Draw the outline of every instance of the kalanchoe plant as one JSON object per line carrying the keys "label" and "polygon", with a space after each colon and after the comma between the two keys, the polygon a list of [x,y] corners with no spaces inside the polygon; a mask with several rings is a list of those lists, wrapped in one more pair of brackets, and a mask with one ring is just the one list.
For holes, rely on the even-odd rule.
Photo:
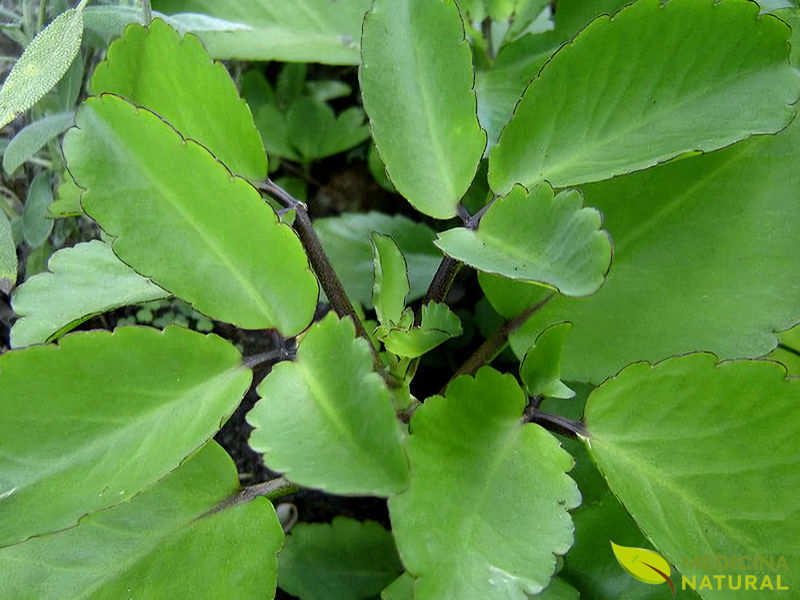
{"label": "kalanchoe plant", "polygon": [[[102,228],[103,237],[55,252],[46,272],[28,279],[14,293],[13,348],[0,357],[0,598],[272,598],[277,586],[303,599],[667,598],[666,586],[648,586],[630,577],[613,560],[620,547],[655,547],[679,598],[730,599],[735,594],[702,557],[772,557],[771,573],[755,569],[761,597],[781,586],[800,590],[796,491],[800,489],[800,384],[784,365],[764,358],[779,343],[776,334],[800,322],[800,125],[794,119],[800,94],[790,24],[800,24],[800,11],[765,14],[750,0],[384,0],[302,4],[162,0],[154,8],[181,16],[128,26],[90,76],[88,95],[62,142],[72,207],[63,214],[84,213]],[[320,157],[363,143],[367,135],[359,108],[335,117],[326,101],[350,92],[330,83],[304,87],[305,70],[283,67],[279,94],[262,75],[246,77],[247,106],[224,65],[211,58],[272,59],[354,64],[374,145],[368,160],[428,223],[373,212],[312,219],[314,209],[268,176],[273,158],[284,157],[307,166]],[[47,29],[24,55],[0,92],[0,118],[9,122],[61,79],[78,49],[85,1],[49,26],[78,28],[68,36]],[[472,269],[499,322],[434,396],[415,398],[425,359],[472,328],[447,304],[452,283]],[[171,325],[68,332],[91,317],[129,305],[145,304],[140,323],[172,296],[190,304],[196,318],[229,324],[225,330],[273,330],[274,350],[244,357],[230,340]],[[257,383],[249,444],[280,477],[242,488],[230,457],[213,439],[253,383],[254,368],[270,364],[269,374]],[[289,504],[277,504],[305,488],[339,495],[387,498],[390,526],[338,516],[330,523],[292,523]],[[5,220],[0,220],[4,288],[12,288],[17,256]],[[796,333],[780,334],[785,361],[800,352]],[[193,23],[201,38],[174,30],[175,23]]]}

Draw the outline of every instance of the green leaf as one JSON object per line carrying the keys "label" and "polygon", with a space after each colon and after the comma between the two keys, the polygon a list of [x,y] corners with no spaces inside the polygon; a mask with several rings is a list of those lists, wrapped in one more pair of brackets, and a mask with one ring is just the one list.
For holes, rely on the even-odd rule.
{"label": "green leaf", "polygon": [[560,378],[561,358],[566,339],[572,327],[571,323],[566,322],[549,327],[537,337],[535,344],[527,351],[520,367],[520,375],[526,389],[531,396],[540,396],[565,399],[574,397],[575,392],[563,383]]}
{"label": "green leaf", "polygon": [[367,164],[371,174],[375,180],[381,187],[390,192],[395,193],[396,191],[386,172],[386,168],[380,156],[374,143],[371,143],[367,155]]}
{"label": "green leaf", "polygon": [[375,521],[360,522],[344,517],[337,517],[329,524],[300,523],[293,528],[279,557],[279,584],[282,589],[304,600],[358,600],[375,596],[402,571],[392,535]]}
{"label": "green leaf", "polygon": [[[800,94],[800,77],[788,63],[790,29],[773,16],[758,16],[758,5],[746,0],[728,0],[718,3],[707,0],[639,0],[614,16],[597,19],[550,60],[527,90],[491,155],[489,177],[493,190],[506,194],[516,182],[528,186],[545,179],[556,187],[601,180],[654,165],[685,152],[716,150],[753,134],[774,133],[785,127],[795,114],[792,105]],[[622,56],[637,56],[620,68]]]}
{"label": "green leaf", "polygon": [[239,491],[236,469],[223,449],[211,441],[172,473],[128,502],[83,518],[76,527],[0,549],[0,567],[5,575],[0,581],[0,596],[7,598],[28,598],[61,600],[87,598],[129,598],[132,594],[140,598],[225,598],[234,590],[237,598],[271,597],[276,588],[277,556],[284,534],[271,503],[262,497],[245,504],[231,504],[215,512],[210,512]]}
{"label": "green leaf", "polygon": [[796,376],[800,376],[800,324],[791,329],[783,332],[778,335],[779,344],[777,348],[766,357],[783,363],[790,375]]}
{"label": "green leaf", "polygon": [[441,254],[433,243],[434,231],[426,225],[414,222],[404,216],[398,215],[391,216],[376,212],[370,212],[365,214],[347,213],[334,217],[314,220],[314,227],[333,266],[343,283],[350,299],[368,307],[372,306],[373,261],[370,238],[373,231],[391,237],[404,255],[407,264],[410,288],[406,301],[411,302],[424,296],[441,260]]}
{"label": "green leaf", "polygon": [[255,114],[255,123],[261,136],[264,146],[272,157],[281,157],[300,162],[301,157],[290,141],[289,128],[286,116],[273,104],[268,103],[262,105]]}
{"label": "green leaf", "polygon": [[[795,588],[799,559],[796,490],[800,484],[800,447],[794,442],[800,434],[800,381],[785,378],[784,368],[770,361],[719,361],[711,354],[694,354],[667,360],[656,365],[637,362],[592,392],[584,415],[591,437],[587,442],[593,456],[612,489],[660,553],[688,577],[713,576],[694,557],[783,557],[789,568],[782,571],[785,584]],[[729,598],[730,591],[702,590],[703,598]]]}
{"label": "green leaf", "polygon": [[409,292],[409,284],[406,263],[402,253],[392,238],[378,233],[373,233],[371,237],[373,252],[374,274],[373,301],[378,319],[381,324],[399,323],[405,306],[405,299]]}
{"label": "green leaf", "polygon": [[540,184],[529,193],[521,186],[516,186],[508,196],[497,199],[482,218],[477,231],[461,227],[440,233],[435,242],[445,253],[482,271],[499,274],[514,279],[538,282],[555,287],[564,295],[583,296],[594,293],[602,285],[611,262],[611,244],[607,232],[601,229],[601,215],[596,209],[583,207],[582,195],[574,190],[563,191],[556,196],[547,184]]}
{"label": "green leaf", "polygon": [[20,166],[31,158],[51,140],[65,132],[74,122],[74,112],[70,111],[48,116],[30,124],[18,132],[10,142],[3,154],[3,170],[10,175]]}
{"label": "green leaf", "polygon": [[206,147],[234,173],[255,180],[263,180],[267,173],[266,155],[248,106],[239,96],[237,89],[223,65],[212,61],[198,39],[193,34],[183,37],[161,20],[155,19],[148,28],[137,25],[128,26],[123,37],[110,46],[106,60],[97,66],[90,85],[94,93],[109,92],[121,95],[135,104],[152,110],[176,128],[184,138],[190,138]]}
{"label": "green leaf", "polygon": [[83,213],[80,201],[82,191],[74,182],[71,175],[64,173],[61,182],[56,189],[56,198],[48,207],[48,215],[53,219],[82,215]]}
{"label": "green leaf", "polygon": [[[141,7],[120,5],[101,5],[88,7],[84,11],[84,18],[85,28],[100,37],[103,45],[108,45],[113,38],[121,37],[124,33],[127,25],[133,23],[144,26],[144,14]],[[214,32],[245,31],[253,29],[244,24],[232,22],[202,14],[192,13],[185,13],[168,16],[156,11],[152,11],[152,16],[163,21],[182,35],[189,32]]]}
{"label": "green leaf", "polygon": [[286,116],[289,140],[306,162],[323,158],[348,150],[369,138],[369,128],[364,122],[365,116],[362,110],[356,107],[348,108],[337,117],[332,109],[326,103],[307,97],[295,101],[290,107]]}
{"label": "green leaf", "polygon": [[107,95],[87,100],[78,111],[76,128],[68,132],[62,145],[72,173],[86,192],[81,200],[85,211],[113,238],[114,252],[133,268],[210,317],[250,329],[275,328],[290,336],[302,331],[312,319],[317,302],[318,286],[298,238],[289,227],[280,223],[272,210],[246,181],[233,177],[206,149],[191,140],[185,140],[155,114],[135,107],[117,96]]}
{"label": "green leaf", "polygon": [[0,210],[0,292],[8,295],[16,283],[17,277],[18,263],[16,251],[16,245],[14,241],[12,227],[4,211]]}
{"label": "green leaf", "polygon": [[476,82],[477,110],[480,124],[488,133],[487,151],[496,145],[502,130],[511,118],[516,104],[531,80],[535,78],[540,69],[555,49],[548,44],[542,45],[539,36],[527,35],[522,38],[502,48],[490,69],[481,69],[476,71]]}
{"label": "green leaf", "polygon": [[0,386],[4,391],[4,401],[0,405],[0,437],[9,451],[0,455],[0,546],[17,543],[31,536],[72,526],[85,514],[124,502],[171,471],[189,454],[209,439],[232,413],[250,385],[251,375],[234,346],[215,336],[205,336],[180,328],[169,328],[163,332],[145,327],[118,328],[113,334],[101,330],[64,336],[59,345],[34,346],[0,355]]}
{"label": "green leaf", "polygon": [[31,41],[8,75],[0,89],[0,127],[4,127],[19,114],[29,109],[58,83],[67,71],[80,49],[83,30],[82,10],[88,0],[81,0],[78,7],[67,10],[58,16]]}
{"label": "green leaf", "polygon": [[383,341],[387,350],[399,356],[407,358],[416,358],[425,354],[451,338],[460,336],[462,332],[461,322],[458,316],[444,303],[431,302],[422,306],[422,318],[420,327],[404,328],[396,328],[389,331]]}
{"label": "green leaf", "polygon": [[255,429],[249,438],[252,449],[264,454],[264,462],[273,470],[286,473],[293,482],[339,494],[386,496],[400,491],[407,486],[407,463],[400,444],[400,432],[395,418],[389,391],[373,368],[371,355],[365,340],[357,337],[351,319],[340,320],[332,312],[321,321],[313,325],[300,341],[296,362],[282,362],[275,366],[257,389],[260,399],[246,418]]}
{"label": "green leaf", "polygon": [[797,192],[800,187],[800,123],[795,122],[782,134],[752,139],[720,152],[672,163],[652,170],[585,187],[585,196],[604,214],[604,221],[615,240],[614,265],[604,286],[591,298],[576,300],[558,297],[541,310],[510,341],[520,357],[540,331],[553,322],[570,321],[574,326],[563,357],[562,375],[565,380],[599,382],[636,359],[653,361],[699,349],[710,350],[722,358],[760,357],[776,347],[775,331],[787,329],[800,321],[800,280],[797,276],[797,232],[800,220]]}
{"label": "green leaf", "polygon": [[45,342],[65,333],[91,316],[124,306],[168,297],[168,293],[134,271],[116,257],[108,244],[96,240],[60,250],[51,256],[48,265],[50,272],[40,274],[28,279],[15,291],[12,301],[14,311],[20,317],[11,328],[11,346],[16,347]]}
{"label": "green leaf", "polygon": [[454,0],[376,0],[364,23],[362,62],[359,73],[364,105],[370,118],[373,136],[390,178],[397,189],[419,211],[437,218],[455,217],[458,202],[474,177],[487,139],[477,120],[470,46],[464,38],[464,29]]}
{"label": "green leaf", "polygon": [[43,171],[34,178],[29,187],[22,219],[24,240],[32,248],[38,248],[47,240],[53,228],[53,221],[49,218],[48,209],[53,199],[51,183],[51,176],[49,172]]}
{"label": "green leaf", "polygon": [[466,600],[486,600],[522,597],[522,593],[535,594],[547,586],[557,563],[554,554],[565,554],[572,542],[572,524],[567,511],[580,503],[580,495],[574,482],[564,473],[572,467],[573,460],[559,445],[555,438],[537,425],[520,423],[526,399],[513,377],[484,366],[475,377],[461,376],[448,385],[446,397],[432,396],[413,414],[408,449],[411,477],[409,490],[389,500],[393,530],[404,566],[417,578],[415,600],[454,598]]}
{"label": "green leaf", "polygon": [[405,572],[381,592],[381,600],[414,600],[414,585],[415,581],[413,577]]}
{"label": "green leaf", "polygon": [[362,19],[372,0],[349,0],[345,2],[332,2],[328,0],[301,0],[289,9],[285,4],[268,0],[254,0],[246,2],[219,2],[215,0],[154,0],[153,7],[165,13],[191,12],[202,13],[218,18],[246,25],[251,29],[228,32],[200,32],[200,36],[212,56],[219,59],[270,60],[293,62],[318,62],[326,64],[358,64]]}

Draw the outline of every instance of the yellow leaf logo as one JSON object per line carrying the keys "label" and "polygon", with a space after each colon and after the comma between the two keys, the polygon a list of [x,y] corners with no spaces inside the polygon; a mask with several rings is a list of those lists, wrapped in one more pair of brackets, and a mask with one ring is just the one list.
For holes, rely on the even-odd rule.
{"label": "yellow leaf logo", "polygon": [[652,550],[618,545],[611,541],[612,550],[618,562],[631,576],[640,581],[649,584],[660,584],[666,581],[671,588],[673,596],[675,595],[674,586],[670,578],[671,570],[669,563],[660,555]]}

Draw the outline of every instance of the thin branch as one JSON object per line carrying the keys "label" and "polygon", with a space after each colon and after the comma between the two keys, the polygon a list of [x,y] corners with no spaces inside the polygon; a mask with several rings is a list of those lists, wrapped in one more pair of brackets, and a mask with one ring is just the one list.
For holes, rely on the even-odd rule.
{"label": "thin branch", "polygon": [[44,27],[45,22],[46,18],[46,8],[47,0],[40,0],[39,10],[37,24],[37,32],[41,32]]}
{"label": "thin branch", "polygon": [[250,486],[244,488],[236,494],[224,500],[201,517],[205,517],[240,504],[245,504],[258,497],[262,496],[272,501],[287,495],[297,492],[300,488],[283,477],[278,478]]}
{"label": "thin branch", "polygon": [[281,346],[281,347],[265,352],[260,353],[246,357],[243,361],[243,365],[248,368],[252,368],[261,364],[269,362],[278,362],[290,359],[291,355],[287,349]]}
{"label": "thin branch", "polygon": [[535,423],[553,432],[575,438],[588,438],[590,436],[584,425],[581,421],[572,420],[562,416],[543,412],[534,407],[530,404],[526,409],[523,422]]}
{"label": "thin branch", "polygon": [[452,284],[463,263],[449,256],[444,256],[432,280],[422,304],[426,304],[430,302],[444,302]]}
{"label": "thin branch", "polygon": [[557,295],[553,292],[538,303],[530,307],[514,318],[508,321],[483,342],[461,366],[456,372],[453,377],[465,374],[473,375],[482,366],[489,363],[501,353],[508,341],[509,336],[520,327],[534,314],[542,308]]}
{"label": "thin branch", "polygon": [[152,11],[151,0],[143,0],[143,20],[145,26],[149,26],[152,21]]}
{"label": "thin branch", "polygon": [[800,350],[791,347],[784,344],[778,344],[777,348],[781,349],[787,352],[795,355],[800,356]]}
{"label": "thin branch", "polygon": [[295,221],[293,226],[305,250],[314,271],[329,301],[340,318],[348,316],[353,320],[357,335],[366,339],[373,356],[376,369],[381,370],[383,366],[360,318],[356,312],[326,254],[319,239],[314,230],[305,203],[298,200],[271,180],[267,180],[259,185],[259,189],[265,191],[288,208],[293,208],[296,212]]}

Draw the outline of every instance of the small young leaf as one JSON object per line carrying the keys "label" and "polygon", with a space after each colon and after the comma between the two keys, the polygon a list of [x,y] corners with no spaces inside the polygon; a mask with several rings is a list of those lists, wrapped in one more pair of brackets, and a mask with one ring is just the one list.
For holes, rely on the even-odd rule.
{"label": "small young leaf", "polygon": [[391,329],[383,340],[387,350],[399,356],[407,358],[416,358],[425,354],[451,338],[460,336],[462,332],[461,322],[458,316],[444,303],[431,302],[422,306],[422,313],[421,326]]}
{"label": "small young leaf", "polygon": [[[526,91],[490,157],[489,180],[495,193],[508,193],[516,182],[528,186],[546,180],[556,188],[604,179],[649,167],[685,152],[716,150],[754,134],[774,133],[784,128],[794,116],[794,104],[800,94],[800,75],[788,64],[790,31],[786,24],[771,16],[758,16],[759,6],[747,0],[716,2],[709,0],[639,0],[612,17],[601,16],[557,52]],[[625,61],[623,56],[636,56],[636,61]]]}
{"label": "small young leaf", "polygon": [[414,600],[414,585],[415,581],[413,577],[406,572],[404,573],[383,590],[381,594],[381,600]]}
{"label": "small young leaf", "polygon": [[397,189],[418,211],[442,219],[455,216],[458,202],[474,177],[486,143],[486,135],[480,128],[476,114],[471,55],[457,6],[453,0],[376,0],[364,21],[362,60],[359,75],[365,107],[370,118],[373,136],[390,178]]}
{"label": "small young leaf", "polygon": [[189,302],[209,317],[252,329],[277,328],[285,335],[298,334],[312,319],[317,302],[318,286],[297,235],[287,226],[280,223],[275,214],[252,186],[232,174],[204,148],[191,140],[185,140],[155,114],[136,107],[112,94],[86,100],[77,113],[77,127],[68,132],[62,145],[72,174],[86,191],[82,199],[83,208],[114,238],[113,249],[122,260],[167,290]]}
{"label": "small young leaf", "polygon": [[537,425],[520,423],[526,400],[514,378],[484,366],[474,377],[461,375],[448,386],[446,397],[432,396],[413,414],[408,445],[411,478],[409,490],[389,500],[393,530],[403,564],[416,579],[415,600],[454,598],[469,600],[497,600],[538,593],[548,585],[556,565],[555,554],[565,554],[572,542],[572,526],[568,511],[580,504],[580,494],[574,482],[566,474],[574,462],[552,435]]}
{"label": "small young leaf", "polygon": [[344,517],[335,517],[331,524],[311,523],[300,523],[293,528],[279,557],[279,587],[303,600],[360,600],[373,597],[401,573],[403,568],[399,559],[392,535],[378,523],[372,521],[360,522]]}
{"label": "small young leaf", "polygon": [[18,262],[16,251],[16,245],[14,241],[12,227],[4,211],[0,210],[0,292],[8,295],[16,283],[17,278]]}
{"label": "small young leaf", "polygon": [[566,338],[572,326],[569,322],[551,326],[539,335],[534,345],[527,352],[520,366],[520,376],[530,396],[540,396],[556,398],[571,398],[576,394],[560,380],[561,357]]}
{"label": "small young leaf", "polygon": [[359,61],[359,43],[364,12],[369,8],[372,0],[348,0],[344,2],[333,2],[329,0],[303,0],[303,4],[296,7],[273,1],[222,2],[217,0],[153,0],[153,8],[168,13],[202,13],[215,18],[248,26],[247,30],[198,32],[212,56],[219,59],[270,60],[293,62],[317,62],[327,64],[356,65]]}
{"label": "small young leaf", "polygon": [[3,154],[3,169],[7,174],[11,174],[20,166],[31,158],[52,139],[60,135],[74,124],[74,112],[70,111],[47,116],[30,124],[18,132],[10,142]]}
{"label": "small young leaf", "polygon": [[381,324],[387,325],[399,322],[405,306],[405,299],[409,291],[409,284],[406,263],[402,253],[392,238],[378,233],[373,233],[371,237],[373,252],[374,274],[373,301],[378,319]]}
{"label": "small young leaf", "polygon": [[93,315],[124,306],[168,297],[168,293],[137,273],[117,258],[108,244],[96,240],[60,250],[51,256],[48,265],[50,272],[39,274],[26,280],[15,292],[12,299],[13,310],[20,317],[11,328],[11,347],[18,347],[49,341],[56,335],[62,335]]}
{"label": "small young leaf", "polygon": [[407,301],[411,302],[424,296],[441,260],[441,254],[433,243],[434,231],[426,225],[414,222],[404,216],[398,215],[391,216],[376,212],[371,212],[364,214],[346,213],[339,216],[314,220],[314,227],[334,268],[341,279],[350,299],[368,307],[372,306],[373,265],[370,238],[373,231],[391,237],[404,255],[408,269],[410,288]]}
{"label": "small young leaf", "polygon": [[56,190],[56,198],[48,207],[48,213],[50,217],[55,219],[73,216],[77,216],[83,214],[82,208],[80,202],[82,191],[74,182],[70,174],[64,173],[61,181]]}
{"label": "small young leaf", "polygon": [[[265,148],[271,156],[280,157],[299,162],[301,157],[290,141],[289,128],[286,116],[278,107],[271,103],[264,103],[255,114],[255,123]],[[274,160],[272,164],[278,164]]]}
{"label": "small young leaf", "polygon": [[57,17],[33,39],[14,66],[0,89],[0,127],[4,127],[19,114],[29,109],[57,84],[67,71],[79,51],[83,32],[83,23],[82,12],[87,0],[82,0],[76,8],[68,9]]}
{"label": "small young leaf", "polygon": [[353,322],[348,318],[340,320],[331,312],[321,321],[313,325],[300,341],[296,362],[279,362],[258,387],[260,399],[246,417],[255,428],[250,437],[250,444],[253,449],[264,454],[264,461],[271,469],[286,473],[291,480],[301,485],[323,489],[331,493],[386,496],[403,490],[407,484],[407,463],[400,444],[400,435],[388,389],[373,368],[371,355],[365,339],[355,337]]}
{"label": "small young leaf", "polygon": [[790,586],[799,563],[796,489],[800,486],[800,447],[795,443],[800,433],[800,381],[787,378],[784,367],[769,361],[719,361],[711,354],[692,354],[655,364],[639,363],[630,366],[595,390],[587,402],[585,418],[591,437],[586,444],[610,486],[662,555],[688,576],[709,575],[690,557],[707,556],[737,556],[782,557],[791,570],[785,572]]}
{"label": "small young leaf", "polygon": [[344,111],[337,117],[327,104],[311,98],[302,98],[291,104],[286,116],[288,128],[288,136],[291,143],[298,151],[304,161],[312,161],[345,151],[369,138],[369,129],[364,121],[365,117],[363,111],[355,106]]}
{"label": "small young leaf", "polygon": [[602,284],[611,262],[611,245],[608,233],[601,229],[601,215],[596,209],[584,207],[581,194],[574,190],[562,191],[556,196],[548,184],[539,184],[529,193],[521,186],[517,186],[505,198],[498,198],[483,217],[477,230],[471,230],[461,227],[440,233],[435,243],[447,254],[485,272],[496,273],[512,279],[539,282],[556,287],[563,295],[582,296],[593,294]]}
{"label": "small young leaf", "polygon": [[277,554],[284,536],[272,504],[262,497],[245,504],[232,504],[220,510],[210,512],[239,492],[237,473],[230,457],[213,440],[163,479],[128,502],[82,519],[78,526],[0,549],[0,595],[4,598],[35,598],[39,600],[76,600],[90,596],[94,598],[129,598],[134,591],[137,598],[226,598],[234,590],[237,598],[271,598],[276,586]]}
{"label": "small young leaf", "polygon": [[90,85],[94,93],[111,92],[123,96],[135,104],[148,108],[170,123],[185,138],[190,138],[205,146],[234,173],[253,180],[263,180],[267,172],[267,165],[263,146],[248,106],[240,97],[234,84],[223,65],[212,61],[198,39],[193,34],[183,37],[160,19],[155,19],[148,28],[137,25],[128,26],[123,37],[110,46],[106,59],[96,68]]}
{"label": "small young leaf", "polygon": [[32,536],[74,526],[83,515],[124,502],[177,467],[184,458],[208,440],[239,404],[251,381],[251,371],[242,366],[240,354],[231,344],[215,336],[205,336],[180,328],[169,328],[163,332],[143,327],[118,328],[113,334],[104,331],[82,332],[63,337],[59,345],[34,346],[0,355],[0,387],[5,395],[0,407],[0,438],[13,452],[0,453],[0,546],[18,543]]}
{"label": "small young leaf", "polygon": [[45,171],[38,174],[30,184],[23,214],[23,233],[26,243],[33,248],[38,248],[47,240],[53,228],[53,222],[48,215],[48,209],[53,199],[50,173]]}

